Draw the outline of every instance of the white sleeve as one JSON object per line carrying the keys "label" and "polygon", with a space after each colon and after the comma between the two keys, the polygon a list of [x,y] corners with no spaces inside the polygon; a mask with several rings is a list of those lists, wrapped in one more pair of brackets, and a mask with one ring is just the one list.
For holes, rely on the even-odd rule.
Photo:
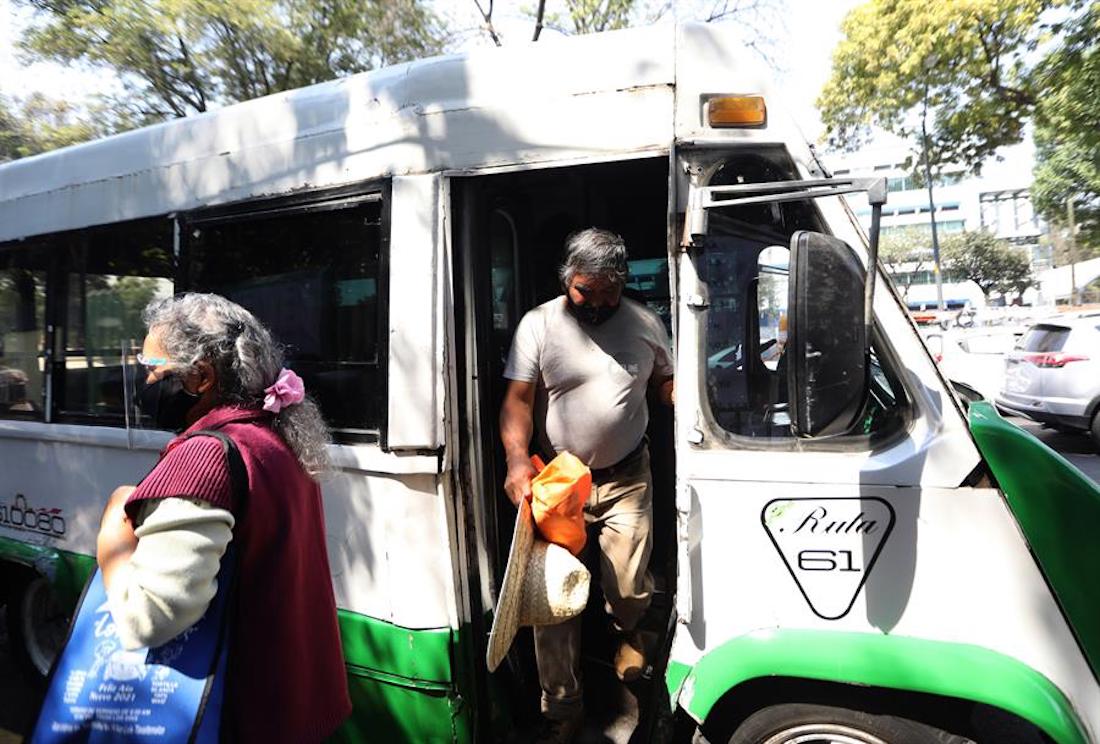
{"label": "white sleeve", "polygon": [[201,501],[183,498],[167,498],[149,501],[138,510],[135,533],[139,540],[129,562],[117,570],[108,593],[108,601],[120,642],[127,649],[158,646],[170,640],[200,619],[216,592],[220,560],[232,538],[233,517],[230,512]]}

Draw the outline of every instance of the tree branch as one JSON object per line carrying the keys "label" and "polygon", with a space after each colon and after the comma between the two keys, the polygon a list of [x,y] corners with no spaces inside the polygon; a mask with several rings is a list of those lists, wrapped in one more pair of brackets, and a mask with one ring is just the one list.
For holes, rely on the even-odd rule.
{"label": "tree branch", "polygon": [[197,95],[199,104],[198,111],[202,112],[206,110],[208,97],[198,80],[195,71],[195,67],[187,45],[181,34],[177,34],[177,42],[181,55],[181,59],[184,64],[187,71],[187,82]]}
{"label": "tree branch", "polygon": [[497,47],[503,46],[492,22],[493,4],[493,0],[489,0],[488,13],[483,9],[480,0],[473,0],[476,7],[484,20],[485,25],[485,29],[489,34],[492,40]]}
{"label": "tree branch", "polygon": [[[229,48],[227,58],[230,66],[239,78],[240,85],[246,92],[248,98],[254,98],[258,97],[254,78],[243,64],[243,53],[236,36],[236,29],[224,18],[219,17],[215,19],[215,31]],[[216,32],[220,27],[221,33]]]}
{"label": "tree branch", "polygon": [[989,72],[984,78],[985,82],[1000,96],[1009,100],[1018,106],[1030,106],[1035,104],[1034,96],[1025,90],[1004,85],[1001,76],[1001,57],[996,29],[994,25],[986,26],[979,22],[978,40],[989,68]]}
{"label": "tree branch", "polygon": [[532,41],[538,41],[543,27],[543,22],[545,10],[545,4],[546,0],[540,0],[536,12],[536,21]]}
{"label": "tree branch", "polygon": [[674,0],[666,0],[662,4],[650,12],[650,13],[647,17],[647,23],[652,24],[660,20],[672,7]]}

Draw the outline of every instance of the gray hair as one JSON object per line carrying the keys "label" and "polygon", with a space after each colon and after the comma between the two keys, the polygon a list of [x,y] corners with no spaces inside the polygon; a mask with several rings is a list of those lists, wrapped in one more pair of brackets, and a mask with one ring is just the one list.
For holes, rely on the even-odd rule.
{"label": "gray hair", "polygon": [[618,285],[624,285],[628,275],[627,252],[624,240],[618,235],[607,230],[593,227],[570,234],[566,239],[564,260],[559,270],[559,277],[563,285],[568,285],[576,274],[601,276]]}
{"label": "gray hair", "polygon": [[[212,294],[187,293],[152,301],[143,311],[143,319],[150,333],[159,332],[169,359],[169,368],[190,372],[200,360],[210,363],[217,373],[219,403],[255,408],[262,406],[266,388],[274,383],[284,363],[284,352],[266,327],[246,309],[221,296]],[[301,403],[284,408],[274,417],[274,428],[292,450],[306,472],[315,478],[330,466],[326,446],[330,440],[328,429],[315,402],[307,397]]]}

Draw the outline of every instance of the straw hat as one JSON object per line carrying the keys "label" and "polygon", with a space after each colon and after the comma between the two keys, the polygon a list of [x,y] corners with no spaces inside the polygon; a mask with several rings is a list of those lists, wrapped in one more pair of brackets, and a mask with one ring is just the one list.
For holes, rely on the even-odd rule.
{"label": "straw hat", "polygon": [[558,624],[579,615],[586,605],[589,592],[590,574],[583,564],[566,549],[537,537],[530,505],[525,499],[518,509],[510,552],[495,613],[486,656],[489,671],[494,671],[506,655],[519,627]]}

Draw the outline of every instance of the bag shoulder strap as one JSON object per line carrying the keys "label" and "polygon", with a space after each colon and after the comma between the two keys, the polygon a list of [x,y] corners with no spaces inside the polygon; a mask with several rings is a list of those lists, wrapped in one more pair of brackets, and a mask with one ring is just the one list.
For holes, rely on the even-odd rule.
{"label": "bag shoulder strap", "polygon": [[[225,651],[229,630],[235,614],[235,604],[229,601],[221,617],[221,624],[215,657],[215,667],[211,669],[198,708],[192,728],[187,739],[187,744],[194,744],[199,741],[214,740],[227,741],[230,733],[221,726],[224,713],[221,707],[229,673]],[[210,436],[220,441],[229,471],[236,510],[237,528],[241,525],[246,515],[249,495],[248,474],[238,447],[234,440],[222,431],[212,430],[198,430],[187,435],[187,439],[199,436]],[[236,597],[240,577],[235,539],[228,547],[219,576],[219,594],[224,590],[230,598]],[[212,695],[218,700],[212,723],[207,720],[207,707]],[[227,586],[222,581],[223,573],[228,569],[231,573]]]}
{"label": "bag shoulder strap", "polygon": [[231,482],[231,486],[235,504],[239,513],[237,516],[239,521],[244,518],[247,511],[247,505],[249,492],[248,473],[239,450],[234,440],[222,431],[204,429],[193,432],[187,435],[186,439],[201,436],[207,436],[212,437],[220,441],[227,464]]}

